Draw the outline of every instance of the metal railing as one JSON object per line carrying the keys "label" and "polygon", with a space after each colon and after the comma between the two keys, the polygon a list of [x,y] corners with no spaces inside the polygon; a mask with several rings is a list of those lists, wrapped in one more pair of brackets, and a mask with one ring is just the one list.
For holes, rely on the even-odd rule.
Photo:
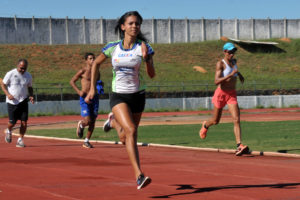
{"label": "metal railing", "polygon": [[[197,97],[201,96],[203,97],[212,95],[216,87],[216,85],[211,81],[191,81],[187,82],[147,82],[147,93],[148,97],[153,98],[176,97],[190,97],[192,96]],[[238,95],[269,95],[281,93],[288,94],[292,93],[295,94],[300,94],[300,79],[293,79],[295,80],[282,81],[284,80],[269,81],[265,80],[247,81],[243,84],[238,81],[237,87]],[[60,101],[69,100],[73,100],[78,99],[78,96],[73,89],[69,84],[54,83],[52,84],[33,84],[35,98],[37,101],[52,100]],[[99,97],[105,99],[109,98],[109,94],[111,93],[111,84],[105,84],[104,90],[105,94]],[[6,97],[2,94],[0,100],[4,101]]]}

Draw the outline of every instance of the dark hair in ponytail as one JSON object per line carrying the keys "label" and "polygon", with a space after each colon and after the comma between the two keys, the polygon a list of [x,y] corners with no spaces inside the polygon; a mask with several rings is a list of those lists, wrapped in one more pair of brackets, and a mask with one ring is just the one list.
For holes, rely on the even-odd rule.
{"label": "dark hair in ponytail", "polygon": [[[115,34],[118,34],[119,33],[122,40],[124,37],[124,32],[121,28],[121,25],[124,24],[127,18],[127,17],[132,16],[136,16],[138,19],[141,25],[143,21],[143,19],[140,14],[136,11],[130,11],[128,12],[127,12],[121,16],[121,18],[117,21],[117,25],[115,27]],[[141,32],[141,30],[137,36],[137,39],[139,39],[145,42],[149,41],[145,38],[145,37]]]}

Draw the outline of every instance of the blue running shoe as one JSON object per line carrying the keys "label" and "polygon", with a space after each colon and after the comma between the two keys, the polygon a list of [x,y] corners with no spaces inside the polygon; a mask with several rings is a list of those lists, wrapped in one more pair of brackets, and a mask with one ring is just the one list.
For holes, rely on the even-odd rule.
{"label": "blue running shoe", "polygon": [[145,187],[150,184],[152,180],[151,179],[150,177],[145,177],[144,174],[142,174],[138,177],[137,182],[137,189],[141,189]]}

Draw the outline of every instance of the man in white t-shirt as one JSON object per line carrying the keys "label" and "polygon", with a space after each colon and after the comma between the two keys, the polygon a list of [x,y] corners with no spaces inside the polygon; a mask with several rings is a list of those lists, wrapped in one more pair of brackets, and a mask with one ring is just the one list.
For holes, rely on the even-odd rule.
{"label": "man in white t-shirt", "polygon": [[28,113],[28,99],[33,105],[34,101],[32,83],[32,77],[29,72],[27,72],[28,63],[26,59],[20,59],[17,64],[17,68],[7,72],[1,83],[1,87],[6,96],[6,100],[8,111],[9,120],[7,129],[4,130],[5,136],[5,141],[10,144],[12,140],[12,129],[18,120],[22,121],[21,122],[20,131],[20,136],[17,142],[16,147],[25,147],[23,140],[27,127]]}

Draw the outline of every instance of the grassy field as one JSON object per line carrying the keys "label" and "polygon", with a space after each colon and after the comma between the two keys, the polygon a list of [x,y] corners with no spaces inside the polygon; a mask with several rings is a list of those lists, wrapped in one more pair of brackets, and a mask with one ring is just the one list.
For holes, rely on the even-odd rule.
{"label": "grassy field", "polygon": [[[208,135],[205,140],[201,140],[198,135],[200,125],[177,125],[143,126],[139,127],[139,137],[138,141],[146,143],[168,144],[197,147],[207,147],[231,149],[235,149],[235,139],[233,133],[233,125],[230,123],[224,123],[217,126],[214,126],[209,129]],[[267,151],[300,154],[300,149],[299,145],[300,141],[300,130],[299,121],[283,121],[279,122],[242,122],[243,142],[249,146],[253,151]],[[69,138],[76,138],[75,127],[73,129],[29,130],[28,134]],[[108,133],[103,132],[102,128],[97,128],[95,131],[92,139],[114,141],[118,141],[117,132],[114,130]]]}
{"label": "grassy field", "polygon": [[[29,60],[29,71],[33,75],[35,85],[58,83],[69,86],[69,80],[84,63],[83,56],[85,52],[92,52],[98,55],[101,51],[102,45],[34,45],[0,45],[0,67],[1,65],[0,77],[3,77],[7,71],[15,67],[18,59],[22,57]],[[155,51],[154,59],[157,75],[151,82],[147,77],[146,80],[153,84],[172,82],[179,82],[183,81],[200,83],[213,82],[215,66],[216,62],[223,57],[222,48],[224,41],[219,40],[217,41],[211,41],[195,43],[155,44],[152,45]],[[293,79],[299,79],[300,63],[300,39],[293,40],[289,43],[274,39],[273,41],[279,42],[278,48],[282,50],[281,52],[274,52],[268,53],[260,51],[253,52],[240,47],[236,56],[238,60],[239,69],[246,78],[246,82],[258,81],[268,81],[272,83],[280,81],[289,81]],[[106,83],[110,83],[112,75],[110,62],[108,59],[103,65],[101,71],[102,75],[102,79]],[[193,71],[193,65],[199,65],[205,68],[209,72],[205,74]]]}

